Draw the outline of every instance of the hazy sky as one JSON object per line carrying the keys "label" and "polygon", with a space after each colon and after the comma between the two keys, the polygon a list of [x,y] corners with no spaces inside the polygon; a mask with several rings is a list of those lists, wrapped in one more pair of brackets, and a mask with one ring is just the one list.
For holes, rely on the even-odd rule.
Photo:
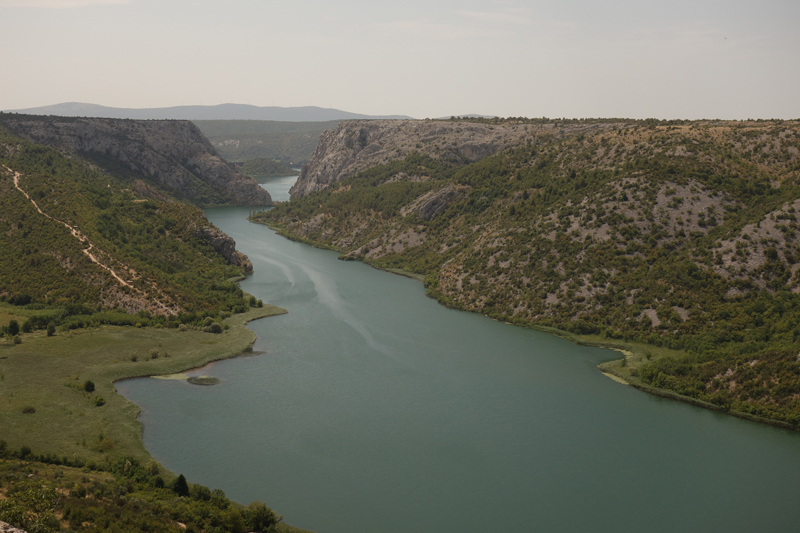
{"label": "hazy sky", "polygon": [[120,107],[159,107],[190,104],[246,103],[263,106],[321,106],[368,114],[403,114],[420,118],[472,113],[506,116],[674,118],[800,118],[800,0],[551,1],[395,0],[279,1],[265,0],[0,0],[0,109],[24,108],[73,101]]}

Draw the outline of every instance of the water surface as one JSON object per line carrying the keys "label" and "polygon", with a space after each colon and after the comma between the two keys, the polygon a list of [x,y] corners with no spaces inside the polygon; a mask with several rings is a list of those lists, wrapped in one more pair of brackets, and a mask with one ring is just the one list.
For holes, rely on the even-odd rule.
{"label": "water surface", "polygon": [[338,261],[336,254],[283,239],[264,226],[247,223],[247,208],[208,209],[208,218],[237,241],[237,247],[252,259],[256,272],[241,284],[245,292],[289,310],[289,314],[250,323],[258,338],[254,348],[265,354],[219,362],[202,372],[222,379],[216,387],[197,387],[184,382],[143,379],[118,383],[119,391],[142,407],[145,446],[168,468],[246,503],[259,498],[284,515],[287,522],[322,533],[379,532],[590,531],[594,532],[795,531],[800,514],[800,437],[796,434],[645,394],[601,376],[595,365],[617,357],[608,350],[577,346],[557,337],[496,322],[481,316],[450,310],[425,297],[422,284],[357,263]]}

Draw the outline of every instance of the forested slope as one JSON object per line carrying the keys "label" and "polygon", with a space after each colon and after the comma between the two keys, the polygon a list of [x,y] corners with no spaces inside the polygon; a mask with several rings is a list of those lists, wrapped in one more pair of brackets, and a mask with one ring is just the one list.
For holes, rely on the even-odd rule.
{"label": "forested slope", "polygon": [[[450,306],[478,312],[516,324],[553,327],[567,331],[682,350],[682,356],[649,360],[632,372],[643,385],[669,390],[719,407],[800,425],[800,326],[798,211],[800,207],[800,124],[796,121],[703,122],[615,121],[560,121],[514,119],[503,121],[477,121],[480,125],[517,132],[514,144],[475,162],[424,147],[437,145],[433,127],[447,132],[470,123],[456,121],[421,129],[417,142],[403,141],[412,149],[374,165],[363,165],[332,180],[330,174],[305,189],[323,188],[258,216],[287,235],[341,251],[345,257],[425,275],[428,293]],[[371,146],[335,147],[343,153],[315,153],[316,160],[355,160]],[[386,142],[370,151],[391,156]],[[445,144],[459,146],[458,138]]]}

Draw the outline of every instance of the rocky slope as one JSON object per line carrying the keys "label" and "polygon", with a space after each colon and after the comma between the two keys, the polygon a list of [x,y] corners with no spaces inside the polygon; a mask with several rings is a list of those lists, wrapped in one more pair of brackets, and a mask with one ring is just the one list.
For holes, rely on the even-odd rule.
{"label": "rocky slope", "polygon": [[332,183],[340,181],[360,171],[396,160],[401,160],[413,152],[456,164],[473,163],[509,147],[543,138],[560,138],[567,135],[589,134],[614,127],[613,123],[537,124],[509,121],[501,123],[453,121],[413,120],[375,120],[371,121],[343,121],[336,128],[323,132],[310,162],[302,167],[300,176],[290,192],[292,197],[303,196],[326,188]]}
{"label": "rocky slope", "polygon": [[217,151],[194,124],[188,121],[148,121],[90,118],[43,117],[35,116],[0,114],[0,122],[13,132],[35,143],[44,144],[69,153],[81,155],[110,170],[124,169],[134,176],[144,179],[148,184],[171,194],[177,198],[203,206],[225,204],[262,206],[271,204],[271,197],[254,180],[240,173],[218,155]]}
{"label": "rocky slope", "polygon": [[493,127],[519,133],[507,148],[488,142],[495,154],[472,159],[463,136],[471,124],[460,122],[408,124],[393,139],[384,123],[342,125],[321,144],[291,202],[258,216],[288,236],[338,250],[347,258],[424,275],[429,293],[445,304],[522,325],[542,326],[680,350],[678,359],[647,357],[629,378],[722,408],[800,425],[800,327],[800,155],[800,121],[719,122],[591,121],[560,125],[514,120]]}

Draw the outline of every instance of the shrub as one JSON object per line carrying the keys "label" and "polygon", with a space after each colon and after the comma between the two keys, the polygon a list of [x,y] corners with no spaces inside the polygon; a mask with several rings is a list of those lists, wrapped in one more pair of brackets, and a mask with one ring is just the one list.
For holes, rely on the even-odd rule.
{"label": "shrub", "polygon": [[31,406],[26,406],[22,408],[22,413],[25,414],[31,414],[36,412],[36,411],[35,407]]}
{"label": "shrub", "polygon": [[282,520],[282,517],[277,515],[268,507],[262,502],[257,500],[250,503],[247,507],[245,513],[246,523],[249,529],[260,532],[274,531],[275,526]]}
{"label": "shrub", "polygon": [[83,386],[84,391],[90,393],[95,391],[95,384],[90,380],[86,380]]}
{"label": "shrub", "polygon": [[146,463],[145,468],[145,469],[150,476],[157,476],[160,470],[159,469],[159,465],[153,458]]}
{"label": "shrub", "polygon": [[201,485],[192,485],[191,490],[191,497],[196,500],[203,501],[209,501],[211,498],[211,491],[208,487]]}

